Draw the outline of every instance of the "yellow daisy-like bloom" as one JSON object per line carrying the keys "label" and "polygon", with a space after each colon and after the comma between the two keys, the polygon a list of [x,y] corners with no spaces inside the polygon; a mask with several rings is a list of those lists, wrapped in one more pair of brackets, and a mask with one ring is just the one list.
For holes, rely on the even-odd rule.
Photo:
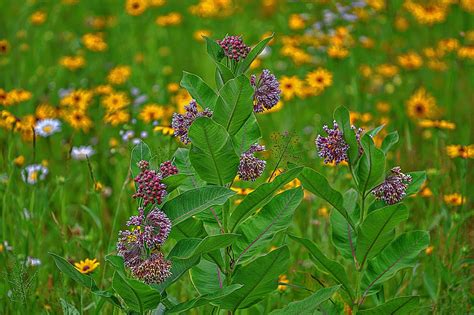
{"label": "yellow daisy-like bloom", "polygon": [[172,12],[167,15],[159,16],[155,21],[156,24],[160,26],[168,26],[179,25],[182,21],[182,16],[180,13],[176,12]]}
{"label": "yellow daisy-like bloom", "polygon": [[420,24],[426,24],[430,25],[443,22],[446,18],[448,11],[449,6],[445,4],[432,2],[425,5],[420,3],[416,3],[411,0],[406,0],[404,6],[414,17]]}
{"label": "yellow daisy-like bloom", "polygon": [[414,70],[418,69],[422,66],[423,62],[421,56],[414,52],[409,52],[409,53],[398,56],[398,62],[402,68],[410,70]]}
{"label": "yellow daisy-like bloom", "polygon": [[425,254],[427,255],[431,255],[433,251],[434,247],[432,246],[428,246],[425,250]]}
{"label": "yellow daisy-like bloom", "polygon": [[149,0],[149,5],[154,7],[158,7],[162,6],[166,4],[166,0]]}
{"label": "yellow daisy-like bloom", "polygon": [[286,76],[282,76],[280,80],[280,88],[284,99],[287,100],[291,100],[296,95],[298,95],[298,91],[302,89],[303,83],[297,76],[292,76],[290,77]]}
{"label": "yellow daisy-like bloom", "polygon": [[385,0],[366,0],[367,4],[372,8],[377,11],[383,10],[385,7]]}
{"label": "yellow daisy-like bloom", "polygon": [[458,57],[462,59],[474,59],[474,46],[463,46],[462,48],[461,46],[457,52]]}
{"label": "yellow daisy-like bloom", "polygon": [[30,17],[30,22],[35,25],[39,25],[43,24],[46,20],[47,15],[46,14],[45,12],[41,11],[35,11]]}
{"label": "yellow daisy-like bloom", "polygon": [[26,90],[22,89],[14,89],[7,93],[7,104],[5,105],[11,105],[16,104],[30,100],[32,97],[32,93]]}
{"label": "yellow daisy-like bloom", "polygon": [[92,126],[92,122],[88,115],[87,115],[85,111],[78,109],[76,110],[62,112],[61,116],[62,116],[65,121],[73,128],[77,130],[81,130],[85,132],[88,132]]}
{"label": "yellow daisy-like bloom", "polygon": [[0,40],[0,54],[7,54],[9,52],[10,46],[9,42],[5,39],[1,39],[3,40]]}
{"label": "yellow daisy-like bloom", "polygon": [[88,90],[82,89],[77,89],[79,90],[75,90],[71,91],[68,95],[61,99],[60,104],[62,106],[66,106],[75,109],[85,110],[89,106],[93,96],[93,92]]}
{"label": "yellow daisy-like bloom", "polygon": [[453,206],[458,206],[462,205],[465,201],[465,197],[457,193],[453,193],[453,194],[444,195],[444,200],[446,204]]}
{"label": "yellow daisy-like bloom", "polygon": [[327,53],[330,58],[338,59],[342,59],[346,58],[349,54],[349,50],[343,46],[337,45],[332,45],[328,48]]}
{"label": "yellow daisy-like bloom", "polygon": [[306,79],[306,81],[310,87],[322,90],[332,85],[333,80],[333,76],[331,72],[330,72],[326,69],[322,68],[318,68],[318,69],[307,74]]}
{"label": "yellow daisy-like bloom", "polygon": [[41,104],[36,107],[35,114],[36,118],[40,120],[50,118],[56,118],[57,116],[57,109],[51,105],[47,103],[42,103],[44,104]]}
{"label": "yellow daisy-like bloom", "polygon": [[426,182],[422,187],[419,193],[418,194],[422,197],[427,198],[433,196],[433,192],[431,190],[426,184]]}
{"label": "yellow daisy-like bloom", "polygon": [[15,125],[18,120],[15,116],[8,111],[4,110],[1,110],[0,113],[0,127],[7,129],[12,129]]}
{"label": "yellow daisy-like bloom", "polygon": [[193,38],[197,41],[201,42],[205,40],[204,39],[203,36],[208,37],[210,37],[212,33],[211,32],[210,30],[206,30],[202,29],[204,30],[198,30],[193,33]]}
{"label": "yellow daisy-like bloom", "polygon": [[137,16],[143,14],[147,8],[148,4],[149,3],[145,0],[127,0],[125,5],[126,11],[129,14],[133,16]]}
{"label": "yellow daisy-like bloom", "polygon": [[167,85],[167,89],[169,93],[175,93],[179,91],[180,87],[178,83],[176,83],[172,82]]}
{"label": "yellow daisy-like bloom", "polygon": [[74,71],[85,66],[85,61],[84,57],[80,56],[65,56],[60,59],[60,65],[68,69],[69,70]]}
{"label": "yellow daisy-like bloom", "polygon": [[168,116],[165,112],[165,107],[161,105],[155,104],[149,104],[144,106],[139,115],[139,119],[140,119],[146,123],[148,123],[162,119],[166,116]]}
{"label": "yellow daisy-like bloom", "polygon": [[399,16],[397,16],[395,20],[395,27],[398,31],[403,32],[407,30],[409,26],[409,22],[408,21],[405,17]]}
{"label": "yellow daisy-like bloom", "polygon": [[474,157],[474,145],[469,145],[465,146],[459,145],[448,145],[446,148],[447,155],[451,158],[455,158],[460,157],[464,159],[470,158],[473,159]]}
{"label": "yellow daisy-like bloom", "polygon": [[388,113],[390,111],[391,107],[389,103],[382,101],[378,101],[376,105],[376,109],[381,113]]}
{"label": "yellow daisy-like bloom", "polygon": [[102,100],[102,105],[109,111],[115,111],[121,109],[122,109],[130,104],[130,100],[125,92],[115,92],[110,94],[103,97]]}
{"label": "yellow daisy-like bloom", "polygon": [[179,113],[183,113],[185,112],[184,107],[189,104],[192,99],[191,95],[184,89],[179,89],[179,91],[172,97],[172,101],[177,107],[178,114]]}
{"label": "yellow daisy-like bloom", "polygon": [[130,116],[129,112],[122,110],[116,110],[118,111],[108,112],[104,117],[104,122],[111,124],[112,126],[116,126],[120,124],[126,123],[130,120]]}
{"label": "yellow daisy-like bloom", "polygon": [[418,122],[419,126],[423,128],[433,128],[450,130],[454,130],[456,127],[457,126],[453,123],[448,121],[442,120],[432,120],[424,119]]}
{"label": "yellow daisy-like bloom", "polygon": [[291,14],[288,21],[288,25],[290,29],[295,30],[299,30],[304,29],[306,24],[305,21],[301,15],[297,14]]}
{"label": "yellow daisy-like bloom", "polygon": [[436,109],[436,101],[434,97],[428,93],[424,88],[420,88],[413,94],[407,102],[407,111],[410,118],[415,119],[423,119],[430,118],[433,116]]}
{"label": "yellow daisy-like bloom", "polygon": [[0,90],[0,105],[8,106],[12,104],[11,99],[9,97],[9,93],[3,89],[1,87]]}
{"label": "yellow daisy-like bloom", "polygon": [[460,0],[460,5],[463,9],[467,11],[467,12],[474,13],[474,1],[472,0]]}
{"label": "yellow daisy-like bloom", "polygon": [[101,263],[97,262],[97,259],[93,259],[93,260],[87,258],[87,259],[79,261],[81,262],[76,262],[74,265],[77,270],[83,274],[88,274],[93,272],[100,264]]}
{"label": "yellow daisy-like bloom", "polygon": [[103,37],[103,33],[88,33],[82,36],[82,41],[86,48],[92,51],[99,52],[103,51],[107,49],[107,44],[104,40]]}
{"label": "yellow daisy-like bloom", "polygon": [[168,135],[173,135],[174,133],[174,129],[168,126],[155,126],[153,130],[154,132],[158,132],[162,133],[162,134],[167,136]]}
{"label": "yellow daisy-like bloom", "polygon": [[282,292],[286,290],[288,286],[284,284],[288,284],[289,282],[289,280],[286,275],[280,275],[278,279],[278,283],[279,283],[278,287],[278,291]]}
{"label": "yellow daisy-like bloom", "polygon": [[318,209],[318,215],[322,217],[327,218],[329,214],[328,209],[326,207],[322,207]]}
{"label": "yellow daisy-like bloom", "polygon": [[98,85],[94,90],[95,93],[102,95],[106,95],[110,94],[114,92],[113,87],[110,85]]}
{"label": "yellow daisy-like bloom", "polygon": [[381,64],[376,68],[376,72],[386,78],[390,78],[394,76],[398,73],[398,67],[394,65],[390,64]]}
{"label": "yellow daisy-like bloom", "polygon": [[125,83],[129,78],[131,74],[131,68],[128,66],[117,66],[110,70],[109,75],[108,73],[107,79],[109,83],[118,85],[121,84]]}
{"label": "yellow daisy-like bloom", "polygon": [[449,39],[444,39],[439,41],[438,44],[438,48],[440,51],[447,52],[451,52],[456,51],[459,47],[460,45],[458,40],[454,38],[447,38]]}
{"label": "yellow daisy-like bloom", "polygon": [[22,155],[21,155],[17,157],[13,160],[14,165],[18,166],[19,167],[23,166],[25,162],[25,157]]}

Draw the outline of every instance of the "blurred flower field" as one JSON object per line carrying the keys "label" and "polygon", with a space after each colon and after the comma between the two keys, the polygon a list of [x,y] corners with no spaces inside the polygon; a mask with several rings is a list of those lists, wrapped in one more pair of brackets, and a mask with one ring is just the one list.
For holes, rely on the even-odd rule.
{"label": "blurred flower field", "polygon": [[[473,301],[474,225],[473,217],[474,101],[474,0],[363,0],[359,1],[209,0],[56,0],[0,1],[0,300],[0,314],[120,314],[124,313],[255,314],[471,314]],[[372,243],[381,254],[410,231],[427,231],[427,243],[408,261],[389,277],[383,272],[373,279],[369,273],[377,271],[375,254],[358,255],[363,241],[353,248],[351,233],[357,233],[357,241],[365,238],[372,214],[402,201],[411,211],[385,234],[388,241]],[[191,191],[220,188],[223,202],[205,203],[186,214],[186,220],[172,211],[185,211]],[[233,302],[250,284],[242,280],[256,261],[263,267],[272,256],[277,257],[254,291]],[[239,219],[233,218],[266,187],[273,191]],[[218,158],[203,149],[198,128],[208,130]],[[375,158],[371,150],[384,156],[379,178],[369,184]],[[264,217],[290,196],[300,200],[270,219]],[[350,286],[325,264],[328,257],[348,275]],[[389,308],[392,298],[415,296],[398,310]],[[130,258],[132,242],[139,242],[142,250],[139,263]],[[203,239],[218,235],[220,244],[204,252]],[[118,288],[121,283],[140,293],[136,301]],[[320,188],[335,187],[345,206],[334,204],[333,191]],[[350,225],[346,234],[338,234],[338,224],[345,218]],[[197,243],[177,254],[180,245],[192,238]],[[278,259],[288,254],[280,271],[272,271]],[[218,268],[214,278],[206,271],[215,262]],[[368,157],[369,176],[362,169],[363,157]],[[201,232],[195,235],[193,221],[200,222]],[[341,124],[347,107],[350,113],[345,124]],[[360,183],[364,175],[368,181],[362,190]],[[417,242],[422,234],[410,234]],[[264,227],[260,234],[250,229]],[[227,112],[231,104],[238,110]]]}

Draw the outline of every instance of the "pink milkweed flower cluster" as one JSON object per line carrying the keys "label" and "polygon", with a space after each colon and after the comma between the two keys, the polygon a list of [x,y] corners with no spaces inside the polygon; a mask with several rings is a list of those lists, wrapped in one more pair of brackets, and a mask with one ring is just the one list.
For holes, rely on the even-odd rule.
{"label": "pink milkweed flower cluster", "polygon": [[261,160],[254,156],[255,152],[260,152],[265,150],[265,146],[259,145],[254,143],[246,152],[242,153],[240,157],[240,161],[238,169],[238,174],[240,179],[247,181],[254,181],[261,176],[264,170],[266,165],[266,161]]}
{"label": "pink milkweed flower cluster", "polygon": [[254,112],[259,113],[272,108],[279,102],[281,93],[279,81],[276,78],[268,69],[264,69],[258,80],[255,74],[251,76],[250,82],[255,91],[253,96],[254,104]]}
{"label": "pink milkweed flower cluster", "polygon": [[372,194],[378,199],[380,199],[390,205],[400,202],[406,195],[406,192],[408,185],[412,181],[412,177],[401,172],[401,167],[395,167],[391,169],[391,175],[388,176],[382,184],[373,189]]}
{"label": "pink milkweed flower cluster", "polygon": [[237,61],[237,62],[246,58],[251,49],[243,41],[241,36],[226,36],[221,40],[216,41],[223,50],[226,57],[233,60]]}
{"label": "pink milkweed flower cluster", "polygon": [[185,108],[185,114],[174,113],[172,119],[172,127],[174,131],[174,135],[180,138],[181,142],[187,144],[191,142],[188,136],[188,132],[191,125],[198,117],[212,117],[213,112],[208,108],[201,112],[198,111],[196,100],[192,100]]}

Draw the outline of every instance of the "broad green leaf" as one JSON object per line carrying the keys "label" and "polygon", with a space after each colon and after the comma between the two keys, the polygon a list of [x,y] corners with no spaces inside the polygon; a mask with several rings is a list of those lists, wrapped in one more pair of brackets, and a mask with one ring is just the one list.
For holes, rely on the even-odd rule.
{"label": "broad green leaf", "polygon": [[180,190],[188,190],[194,188],[205,186],[206,183],[196,175],[196,171],[193,167],[189,158],[189,149],[185,148],[178,148],[173,155],[174,163],[178,169],[180,174],[184,174],[188,176],[181,184]]}
{"label": "broad green leaf", "polygon": [[399,136],[397,131],[393,131],[386,136],[382,142],[380,150],[381,149],[386,155],[390,149],[399,141]]}
{"label": "broad green leaf", "polygon": [[326,257],[323,253],[314,242],[304,238],[300,238],[292,235],[289,235],[292,239],[304,246],[310,253],[313,258],[315,263],[320,270],[329,274],[337,283],[341,285],[348,294],[352,301],[354,295],[347,275],[345,271],[343,266],[337,262]]}
{"label": "broad green leaf", "polygon": [[406,191],[406,196],[409,196],[415,194],[419,191],[426,180],[426,172],[424,171],[419,171],[415,172],[406,173],[412,177],[412,180],[409,184]]}
{"label": "broad green leaf", "polygon": [[152,157],[151,151],[148,145],[142,141],[141,141],[133,147],[131,155],[130,167],[132,176],[134,179],[140,172],[140,170],[137,164],[140,160],[150,161]]}
{"label": "broad green leaf", "polygon": [[239,75],[245,73],[252,63],[260,54],[264,49],[268,43],[272,40],[273,36],[273,33],[272,35],[266,38],[261,41],[254,47],[252,49],[249,53],[246,58],[239,63],[237,69],[237,74]]}
{"label": "broad green leaf", "polygon": [[278,176],[271,182],[262,184],[251,193],[247,195],[231,214],[230,220],[229,221],[230,231],[234,231],[237,226],[244,220],[270,201],[274,194],[284,186],[295,178],[301,171],[303,167],[298,167],[289,170]]}
{"label": "broad green leaf", "polygon": [[367,134],[373,138],[383,129],[385,125],[381,125],[367,132]]}
{"label": "broad green leaf", "polygon": [[167,186],[166,189],[168,193],[169,193],[173,191],[179,187],[189,176],[186,174],[176,174],[164,178],[160,181],[163,183]]}
{"label": "broad green leaf", "polygon": [[77,309],[74,304],[70,303],[65,300],[61,298],[60,297],[60,302],[62,310],[62,313],[65,315],[80,315],[80,313]]}
{"label": "broad green leaf", "polygon": [[241,262],[246,258],[253,257],[256,252],[261,251],[262,248],[266,248],[273,237],[275,233],[287,229],[291,223],[294,212],[303,199],[303,191],[300,186],[293,189],[284,191],[276,196],[258,212],[244,221],[238,227],[237,232],[243,236],[236,242],[235,249],[239,254],[239,258]]}
{"label": "broad green leaf", "polygon": [[115,272],[112,281],[112,285],[113,289],[117,292],[124,301],[129,308],[136,311],[142,313],[149,310],[156,308],[160,302],[161,298],[160,294],[157,290],[146,284],[140,281],[133,279],[129,279],[117,272]]}
{"label": "broad green leaf", "polygon": [[222,86],[230,80],[235,78],[234,75],[230,69],[221,62],[216,62],[216,63],[218,74],[222,84],[219,90],[223,87]]}
{"label": "broad green leaf", "polygon": [[413,231],[402,234],[383,249],[380,254],[370,261],[364,275],[362,283],[365,288],[364,295],[368,295],[373,287],[388,280],[396,274],[399,270],[414,266],[418,254],[429,245],[430,239],[428,232],[424,231]]}
{"label": "broad green leaf", "polygon": [[202,108],[208,108],[214,111],[215,104],[218,96],[215,91],[211,88],[198,76],[184,71],[181,82],[180,81],[181,86],[185,88],[189,93],[197,102]]}
{"label": "broad green leaf", "polygon": [[239,162],[239,158],[236,154],[233,148],[231,139],[225,128],[220,125],[209,118],[205,117],[201,117],[196,119],[189,129],[189,136],[192,142],[192,147],[189,155],[191,163],[198,174],[200,178],[211,184],[216,184],[223,186],[234,179],[236,175]]}
{"label": "broad green leaf", "polygon": [[220,90],[213,116],[213,120],[223,126],[231,136],[235,135],[241,128],[253,112],[253,97],[254,91],[247,76],[242,75],[226,82]]}
{"label": "broad green leaf", "polygon": [[91,276],[80,273],[75,267],[66,260],[60,256],[53,253],[49,253],[53,258],[58,268],[64,273],[78,283],[84,286],[89,289],[96,290],[97,286]]}
{"label": "broad green leaf", "polygon": [[350,164],[354,167],[356,163],[359,158],[359,145],[356,139],[355,131],[351,129],[350,116],[349,110],[345,106],[340,106],[335,110],[334,115],[334,119],[337,123],[339,127],[342,131],[345,142],[349,145],[348,154]]}
{"label": "broad green leaf", "polygon": [[362,224],[358,227],[358,234],[356,255],[358,262],[363,266],[367,260],[377,255],[389,242],[393,240],[395,233],[394,229],[402,222],[408,219],[408,208],[403,204],[399,203],[381,208],[370,213]]}
{"label": "broad green leaf", "polygon": [[337,191],[330,186],[328,181],[324,176],[310,168],[305,167],[299,175],[299,179],[302,181],[303,187],[312,193],[328,202],[332,206],[345,218],[350,225],[354,228],[354,224],[352,220],[346,210],[343,203],[343,196]]}
{"label": "broad green leaf", "polygon": [[248,308],[264,298],[267,293],[274,291],[278,287],[278,276],[286,271],[290,256],[288,248],[284,246],[274,250],[267,254],[258,258],[246,265],[238,269],[233,276],[232,280],[232,284],[240,284],[244,286],[223,298],[220,303],[220,307],[224,309],[235,310],[239,308]]}
{"label": "broad green leaf", "polygon": [[170,256],[171,258],[178,259],[190,259],[193,257],[203,254],[208,253],[217,249],[224,248],[231,245],[240,236],[237,234],[218,234],[209,236],[203,239],[199,239],[193,238],[180,240],[182,249],[179,253],[176,253],[176,256]]}
{"label": "broad green leaf", "polygon": [[367,134],[362,137],[361,142],[364,152],[360,159],[356,172],[358,180],[359,191],[364,194],[366,194],[373,188],[380,183],[383,179],[385,171],[385,154],[380,150],[376,148],[374,143],[371,137]]}
{"label": "broad green leaf", "polygon": [[236,193],[231,190],[223,187],[213,186],[207,186],[186,191],[174,198],[169,200],[163,204],[162,209],[164,211],[175,226],[203,210],[205,210],[212,206],[225,204],[226,200]]}
{"label": "broad green leaf", "polygon": [[115,270],[123,275],[125,275],[124,259],[121,256],[113,255],[110,254],[105,257],[105,260],[111,264]]}
{"label": "broad green leaf", "polygon": [[205,36],[203,36],[206,42],[208,56],[209,55],[214,61],[219,62],[225,55],[223,50],[215,40]]}
{"label": "broad green leaf", "polygon": [[176,305],[166,311],[166,313],[181,313],[197,307],[203,306],[208,304],[212,302],[218,303],[221,299],[237,290],[243,286],[239,284],[234,284],[229,286],[228,286],[211,293],[197,297],[189,301],[182,303]]}
{"label": "broad green leaf", "polygon": [[314,293],[310,296],[302,300],[289,303],[286,307],[271,312],[270,315],[275,315],[298,314],[312,314],[318,310],[320,304],[327,300],[331,298],[334,294],[340,287],[339,285],[331,287],[320,289]]}
{"label": "broad green leaf", "polygon": [[205,295],[214,292],[216,292],[222,288],[226,282],[226,277],[224,273],[220,271],[219,267],[214,263],[207,260],[202,259],[198,265],[194,267],[190,270],[190,276],[194,287],[201,295]]}
{"label": "broad green leaf", "polygon": [[248,150],[251,145],[258,142],[261,137],[261,133],[259,125],[254,114],[251,114],[247,120],[237,134],[232,137],[235,150],[239,155]]}
{"label": "broad green leaf", "polygon": [[[345,259],[353,260],[353,251],[355,256],[355,250],[357,242],[357,234],[344,217],[337,211],[333,210],[330,217],[332,236],[332,242]],[[358,197],[358,193],[353,188],[344,193],[344,202],[343,204],[349,215],[353,221],[357,221],[356,216],[357,216],[356,209]]]}
{"label": "broad green leaf", "polygon": [[400,315],[409,314],[409,312],[420,307],[420,300],[418,296],[408,296],[404,297],[400,297],[392,299],[388,301],[383,304],[376,307],[364,310],[359,310],[356,314],[365,315],[378,315],[383,314]]}

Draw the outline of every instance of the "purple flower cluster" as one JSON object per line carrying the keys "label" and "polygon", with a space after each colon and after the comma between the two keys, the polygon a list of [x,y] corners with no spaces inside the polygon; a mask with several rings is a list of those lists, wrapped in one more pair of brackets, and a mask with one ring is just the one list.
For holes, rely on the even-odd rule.
{"label": "purple flower cluster", "polygon": [[239,61],[246,58],[251,49],[243,41],[241,36],[225,36],[225,38],[221,40],[217,40],[217,42],[224,51],[225,55],[230,59],[232,59],[238,62]]}
{"label": "purple flower cluster", "polygon": [[254,155],[254,153],[266,150],[265,147],[257,144],[253,144],[246,152],[242,153],[240,157],[240,161],[238,169],[238,174],[240,179],[247,181],[254,181],[261,176],[264,170],[266,165],[266,161],[258,159]]}
{"label": "purple flower cluster", "polygon": [[[152,209],[146,217],[144,214],[144,209],[139,207],[139,215],[130,217],[126,225],[132,228],[130,230],[120,231],[117,246],[118,255],[123,257],[125,266],[129,268],[134,276],[142,280],[147,283],[158,283],[163,281],[162,275],[170,275],[171,263],[165,260],[160,250],[160,246],[166,241],[171,230],[171,221],[165,214],[157,208]],[[156,268],[149,269],[149,265],[154,265]],[[150,279],[161,280],[154,282],[150,282]],[[161,266],[162,269],[156,269]]]}
{"label": "purple flower cluster", "polygon": [[137,191],[133,194],[133,198],[143,198],[143,204],[145,207],[150,204],[161,204],[163,199],[167,195],[166,189],[166,185],[161,182],[162,178],[163,178],[162,174],[154,170],[149,169],[149,163],[146,161],[139,161],[138,165],[141,171],[134,179],[137,185]]}
{"label": "purple flower cluster", "polygon": [[323,137],[319,134],[315,142],[319,153],[318,153],[321,158],[324,158],[324,163],[330,163],[334,162],[336,165],[344,161],[348,161],[348,157],[347,152],[349,145],[345,141],[343,137],[343,132],[339,128],[339,127],[335,120],[333,123],[333,129],[331,129],[326,125],[323,126],[323,130],[329,135],[327,137]]}
{"label": "purple flower cluster", "polygon": [[174,135],[180,138],[181,141],[185,144],[191,143],[188,136],[188,132],[191,125],[197,117],[211,117],[213,113],[210,109],[206,108],[203,112],[199,112],[197,106],[196,101],[192,100],[189,105],[185,106],[185,114],[174,113],[172,120],[172,127],[174,131]]}
{"label": "purple flower cluster", "polygon": [[166,161],[160,164],[160,171],[164,179],[165,178],[169,176],[174,175],[178,173],[178,169],[177,167],[173,165],[171,161]]}
{"label": "purple flower cluster", "polygon": [[263,112],[264,110],[268,110],[272,108],[279,102],[281,93],[279,81],[276,78],[268,69],[264,69],[258,80],[256,76],[252,75],[250,80],[251,84],[255,91],[253,96],[254,104],[254,112]]}
{"label": "purple flower cluster", "polygon": [[381,199],[385,202],[390,205],[400,202],[406,195],[406,190],[409,184],[412,180],[411,176],[406,174],[402,173],[400,167],[395,167],[391,169],[391,174],[386,178],[384,182],[371,191],[372,193],[377,199]]}

